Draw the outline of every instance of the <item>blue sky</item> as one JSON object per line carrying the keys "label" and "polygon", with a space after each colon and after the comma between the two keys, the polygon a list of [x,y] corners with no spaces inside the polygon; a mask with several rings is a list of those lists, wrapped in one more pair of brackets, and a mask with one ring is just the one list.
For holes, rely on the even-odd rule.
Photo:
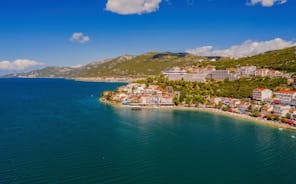
{"label": "blue sky", "polygon": [[[253,5],[250,0],[168,0],[147,0],[158,5],[142,12],[131,12],[125,13],[131,6],[125,7],[121,4],[117,5],[110,1],[110,7],[106,8],[107,0],[9,0],[1,2],[0,11],[0,37],[1,41],[0,48],[0,61],[7,61],[12,62],[18,59],[38,61],[46,65],[70,66],[87,63],[124,54],[138,54],[150,51],[167,51],[180,52],[204,46],[212,46],[216,49],[225,49],[233,45],[239,45],[248,40],[259,41],[266,41],[278,38],[295,43],[296,39],[296,0],[253,0]],[[69,40],[74,33],[79,33],[88,38],[85,42],[80,40]],[[124,2],[131,2],[136,0],[116,0]],[[272,5],[263,3],[275,1]]]}

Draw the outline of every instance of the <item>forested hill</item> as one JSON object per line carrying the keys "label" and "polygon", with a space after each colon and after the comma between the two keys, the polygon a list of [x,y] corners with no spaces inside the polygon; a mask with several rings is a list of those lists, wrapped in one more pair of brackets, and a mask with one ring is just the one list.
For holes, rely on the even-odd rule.
{"label": "forested hill", "polygon": [[203,67],[204,66],[211,65],[216,66],[217,69],[224,69],[239,66],[254,65],[260,67],[269,68],[289,72],[296,72],[296,47],[293,47],[285,49],[267,52],[259,55],[237,59],[226,58],[222,58],[216,61],[212,61],[206,57],[201,57],[185,53],[155,52],[151,52],[136,56],[125,55],[119,57],[98,62],[94,62],[78,68],[64,67],[47,67],[43,69],[25,73],[8,75],[5,77],[56,77],[71,78],[104,77],[144,77],[154,75],[160,75],[162,70],[166,70],[175,66],[189,66],[194,65]]}
{"label": "forested hill", "polygon": [[235,67],[238,65],[242,66],[251,65],[267,68],[279,70],[289,72],[296,72],[296,46],[295,46],[293,47],[292,47],[280,50],[272,51],[257,55],[249,57],[246,57],[238,59],[234,59],[224,58],[222,59],[218,62],[205,62],[201,65],[215,65],[217,69],[224,69],[228,68]]}

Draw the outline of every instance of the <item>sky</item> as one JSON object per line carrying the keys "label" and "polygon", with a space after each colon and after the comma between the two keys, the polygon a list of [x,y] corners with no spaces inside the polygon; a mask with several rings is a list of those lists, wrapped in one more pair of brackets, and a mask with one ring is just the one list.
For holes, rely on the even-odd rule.
{"label": "sky", "polygon": [[0,4],[0,73],[16,71],[23,71],[42,66],[77,66],[125,54],[135,55],[151,51],[187,52],[200,55],[216,55],[241,57],[258,53],[273,49],[283,48],[295,45],[296,39],[296,0],[290,0],[41,0],[3,0]]}

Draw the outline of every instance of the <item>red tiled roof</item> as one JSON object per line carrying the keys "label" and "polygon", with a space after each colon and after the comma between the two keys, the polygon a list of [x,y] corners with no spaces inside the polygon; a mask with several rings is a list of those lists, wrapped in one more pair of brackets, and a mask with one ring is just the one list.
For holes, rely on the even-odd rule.
{"label": "red tiled roof", "polygon": [[266,110],[270,109],[266,106],[265,106],[261,109]]}
{"label": "red tiled roof", "polygon": [[261,92],[265,90],[265,88],[257,88],[257,90],[261,91]]}
{"label": "red tiled roof", "polygon": [[292,93],[290,94],[295,93],[296,93],[296,91],[292,90],[280,90],[277,92],[282,93]]}

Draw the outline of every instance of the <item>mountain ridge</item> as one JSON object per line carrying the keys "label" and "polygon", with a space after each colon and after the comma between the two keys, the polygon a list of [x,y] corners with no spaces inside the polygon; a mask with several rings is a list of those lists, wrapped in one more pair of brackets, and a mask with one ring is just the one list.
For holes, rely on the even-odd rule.
{"label": "mountain ridge", "polygon": [[249,65],[279,70],[287,72],[296,72],[296,46],[279,50],[265,52],[258,55],[237,59],[218,57],[202,57],[187,53],[157,52],[148,52],[137,56],[131,55],[123,55],[118,57],[106,59],[99,61],[95,61],[80,67],[66,67],[50,66],[45,68],[24,73],[12,74],[6,75],[3,77],[19,77],[42,78],[95,78],[114,77],[121,78],[128,77],[141,78],[143,77],[160,75],[162,71],[170,68],[176,66],[180,67],[193,65],[203,67],[211,65],[216,67],[218,69],[223,69],[235,67],[238,65],[244,66]]}

